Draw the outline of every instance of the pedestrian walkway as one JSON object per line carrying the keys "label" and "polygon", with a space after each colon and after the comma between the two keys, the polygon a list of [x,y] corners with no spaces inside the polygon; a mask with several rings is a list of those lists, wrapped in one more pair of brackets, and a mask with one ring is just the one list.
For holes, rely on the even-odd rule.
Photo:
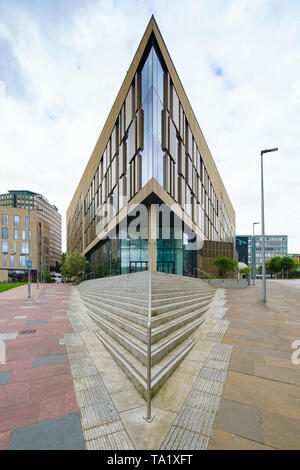
{"label": "pedestrian walkway", "polygon": [[231,322],[222,342],[233,346],[227,377],[218,414],[215,422],[213,434],[209,444],[209,449],[300,449],[300,364],[293,364],[291,357],[293,352],[292,343],[296,340],[300,340],[300,281],[283,281],[269,280],[267,284],[267,305],[261,303],[261,282],[256,280],[256,285],[243,290],[227,290],[227,312],[223,318]]}
{"label": "pedestrian walkway", "polygon": [[84,449],[83,439],[71,372],[63,334],[74,332],[67,315],[70,286],[62,284],[53,284],[41,285],[39,290],[33,283],[31,292],[32,297],[27,300],[27,286],[22,286],[0,294],[0,345],[2,349],[0,368],[0,449]]}
{"label": "pedestrian walkway", "polygon": [[195,334],[196,344],[152,401],[153,422],[147,423],[144,419],[146,412],[146,402],[107,351],[97,336],[98,325],[85,312],[76,287],[63,284],[44,285],[28,300],[26,287],[0,295],[0,346],[5,344],[5,364],[0,364],[0,449],[188,449],[299,449],[300,442],[300,366],[292,363],[293,341],[300,340],[300,281],[267,281],[267,305],[261,304],[261,286],[258,280],[257,285],[242,289],[218,289],[210,314]]}

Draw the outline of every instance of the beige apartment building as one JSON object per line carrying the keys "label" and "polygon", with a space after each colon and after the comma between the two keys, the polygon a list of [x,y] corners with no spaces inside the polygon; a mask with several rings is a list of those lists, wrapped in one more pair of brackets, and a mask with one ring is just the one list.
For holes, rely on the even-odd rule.
{"label": "beige apartment building", "polygon": [[49,248],[50,270],[53,271],[58,271],[61,264],[62,244],[62,220],[60,215],[56,206],[51,204],[43,195],[31,191],[23,190],[9,190],[8,193],[0,194],[0,206],[11,207],[35,210],[37,211],[38,220],[49,226],[50,233],[49,240]]}
{"label": "beige apartment building", "polygon": [[[151,270],[194,276],[202,269],[213,272],[213,259],[220,255],[234,256],[235,213],[227,192],[154,18],[149,23],[80,181],[67,211],[67,252],[72,253],[76,249],[85,254],[90,263],[90,269],[98,277],[147,270],[151,261]],[[140,217],[136,209],[142,205],[147,208],[147,221],[139,226],[140,236],[132,235],[132,224]],[[203,241],[202,247],[195,249],[192,242],[193,235]],[[161,215],[167,209],[168,218]],[[167,228],[168,237],[164,233]]]}
{"label": "beige apartment building", "polygon": [[49,258],[50,230],[49,225],[38,219],[37,211],[33,210],[29,212],[25,209],[6,206],[0,206],[0,250],[0,282],[26,281],[28,274],[26,263],[28,259],[32,260],[32,267],[31,274],[33,280],[36,280],[37,272],[50,271],[50,256]]}

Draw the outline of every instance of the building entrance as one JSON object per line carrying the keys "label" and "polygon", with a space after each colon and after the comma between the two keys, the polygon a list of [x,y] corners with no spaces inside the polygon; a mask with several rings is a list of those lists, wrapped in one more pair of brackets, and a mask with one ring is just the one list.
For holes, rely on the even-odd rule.
{"label": "building entrance", "polygon": [[130,273],[143,271],[148,270],[148,262],[146,261],[130,261]]}
{"label": "building entrance", "polygon": [[173,261],[158,261],[157,264],[157,271],[171,274],[175,274],[175,262]]}

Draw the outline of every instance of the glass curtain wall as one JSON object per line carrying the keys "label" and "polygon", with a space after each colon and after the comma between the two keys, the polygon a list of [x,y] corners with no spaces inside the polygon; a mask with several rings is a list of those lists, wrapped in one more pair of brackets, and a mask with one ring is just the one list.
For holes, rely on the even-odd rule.
{"label": "glass curtain wall", "polygon": [[163,152],[161,146],[162,142],[161,115],[163,108],[163,89],[164,71],[156,53],[155,49],[152,45],[152,47],[141,72],[141,84],[142,108],[144,112],[144,148],[142,152],[142,187],[153,177],[163,186]]}
{"label": "glass curtain wall", "polygon": [[90,272],[94,272],[96,278],[130,273],[149,269],[148,268],[148,239],[139,238],[135,238],[128,236],[127,232],[122,231],[120,235],[118,234],[116,239],[107,239],[87,254],[87,258],[90,264],[89,269]]}
{"label": "glass curtain wall", "polygon": [[[179,220],[172,211],[170,217],[169,237],[165,237],[162,222],[161,213],[159,217],[159,237],[157,241],[157,271],[173,274],[182,275],[194,275],[194,268],[197,267],[197,262],[196,251],[190,249],[189,242],[192,238],[191,233],[186,233],[183,221]],[[173,222],[176,217],[176,223]]]}

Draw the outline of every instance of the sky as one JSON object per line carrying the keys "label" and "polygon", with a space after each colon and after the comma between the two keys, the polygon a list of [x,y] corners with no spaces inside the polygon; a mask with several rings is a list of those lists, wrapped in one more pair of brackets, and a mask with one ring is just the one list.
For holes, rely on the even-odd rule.
{"label": "sky", "polygon": [[[65,222],[67,209],[152,14],[154,15],[180,78],[236,212],[236,234],[252,234],[252,223],[260,220],[260,153],[262,149],[278,147],[279,151],[264,156],[265,234],[283,234],[289,236],[288,253],[300,253],[300,183],[300,0],[97,0],[0,0],[0,194],[12,189],[25,189],[41,193],[53,204],[58,207],[63,219],[63,250],[65,250]],[[260,226],[256,226],[256,233],[260,235]]]}

